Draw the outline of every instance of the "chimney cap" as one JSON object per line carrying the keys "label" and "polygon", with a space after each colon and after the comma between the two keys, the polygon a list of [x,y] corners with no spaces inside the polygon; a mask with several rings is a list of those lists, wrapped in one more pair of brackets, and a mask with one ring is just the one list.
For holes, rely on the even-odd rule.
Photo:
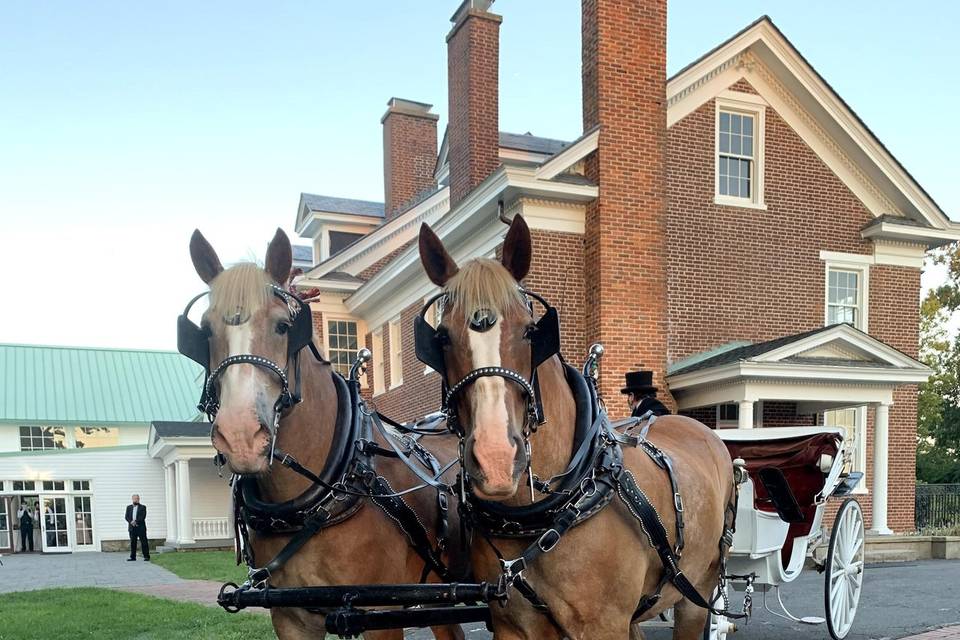
{"label": "chimney cap", "polygon": [[495,0],[463,0],[463,1],[455,12],[451,17],[450,21],[455,24],[459,24],[467,12],[473,11],[480,12],[488,12]]}
{"label": "chimney cap", "polygon": [[381,120],[382,124],[389,115],[394,113],[433,120],[438,120],[440,115],[430,112],[433,105],[426,103],[395,97],[391,97],[387,103],[388,108]]}

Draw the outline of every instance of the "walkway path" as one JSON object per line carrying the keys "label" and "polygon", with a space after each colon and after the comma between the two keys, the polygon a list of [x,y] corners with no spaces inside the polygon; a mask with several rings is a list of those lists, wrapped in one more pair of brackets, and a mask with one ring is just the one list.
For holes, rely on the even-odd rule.
{"label": "walkway path", "polygon": [[62,587],[124,587],[148,585],[176,584],[184,581],[165,569],[139,559],[135,562],[127,562],[127,553],[110,553],[90,552],[66,554],[26,554],[4,555],[2,559],[3,565],[0,569],[0,593]]}

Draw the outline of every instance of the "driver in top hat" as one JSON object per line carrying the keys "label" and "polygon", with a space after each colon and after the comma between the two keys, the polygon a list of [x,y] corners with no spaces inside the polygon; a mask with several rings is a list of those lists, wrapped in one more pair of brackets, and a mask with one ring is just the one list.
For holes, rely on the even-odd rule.
{"label": "driver in top hat", "polygon": [[620,392],[627,395],[627,401],[632,411],[631,417],[641,417],[650,412],[657,416],[670,415],[670,410],[655,397],[658,390],[653,384],[653,372],[648,370],[642,370],[625,373],[625,386]]}

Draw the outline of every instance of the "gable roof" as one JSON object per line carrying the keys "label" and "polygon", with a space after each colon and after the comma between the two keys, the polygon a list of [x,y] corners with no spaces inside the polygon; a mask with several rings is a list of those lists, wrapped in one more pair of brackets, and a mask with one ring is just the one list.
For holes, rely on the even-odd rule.
{"label": "gable roof", "polygon": [[301,193],[301,205],[309,211],[317,211],[377,217],[384,218],[384,203],[371,201],[305,193]]}
{"label": "gable roof", "polygon": [[897,217],[922,221],[936,229],[947,230],[960,237],[960,225],[955,224],[850,107],[800,53],[767,15],[761,17],[669,78],[667,90],[668,106],[668,125],[674,123],[743,77],[750,83],[864,203],[874,215],[893,214]]}
{"label": "gable roof", "polygon": [[7,344],[0,345],[0,420],[53,423],[119,424],[148,423],[154,420],[190,420],[197,414],[196,405],[202,382],[202,369],[177,352]]}
{"label": "gable roof", "polygon": [[753,344],[741,344],[725,349],[717,349],[714,355],[699,359],[695,356],[672,367],[667,376],[669,387],[674,390],[741,378],[828,379],[893,384],[904,384],[926,381],[932,370],[914,358],[848,324],[836,324]]}

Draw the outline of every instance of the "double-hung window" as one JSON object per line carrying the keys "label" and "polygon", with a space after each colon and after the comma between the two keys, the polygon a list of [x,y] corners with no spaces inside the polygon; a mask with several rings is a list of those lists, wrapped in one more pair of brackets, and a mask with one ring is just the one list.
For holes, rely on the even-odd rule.
{"label": "double-hung window", "polygon": [[861,321],[861,271],[838,269],[830,269],[828,273],[827,294],[827,314],[826,323],[830,325],[842,323],[847,323],[859,328]]}
{"label": "double-hung window", "polygon": [[335,369],[344,376],[349,375],[350,368],[356,357],[358,349],[358,336],[357,323],[349,320],[327,320],[327,356]]}
{"label": "double-hung window", "polygon": [[716,98],[716,180],[715,203],[725,205],[765,208],[763,201],[763,145],[764,103],[752,94],[732,93],[738,98]]}

